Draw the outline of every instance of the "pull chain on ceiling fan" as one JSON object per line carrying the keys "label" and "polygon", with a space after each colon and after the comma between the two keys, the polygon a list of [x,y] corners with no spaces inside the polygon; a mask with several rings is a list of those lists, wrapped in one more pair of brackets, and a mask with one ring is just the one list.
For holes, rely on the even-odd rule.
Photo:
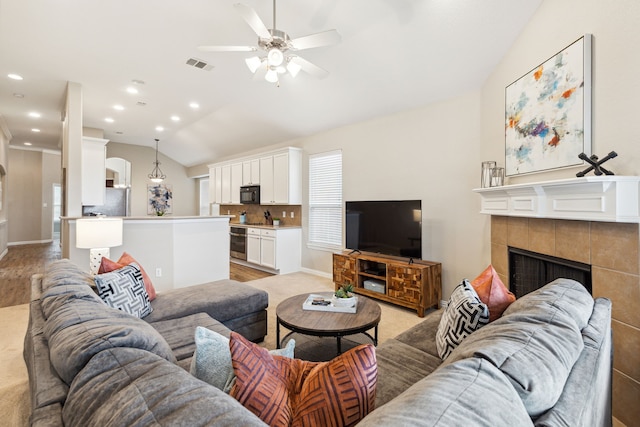
{"label": "pull chain on ceiling fan", "polygon": [[294,78],[301,70],[318,78],[325,78],[330,73],[299,56],[290,53],[296,51],[337,44],[341,41],[341,35],[334,29],[293,39],[285,32],[277,29],[276,24],[276,0],[273,0],[273,29],[268,29],[253,8],[240,3],[233,5],[236,10],[258,36],[258,47],[250,46],[198,46],[199,51],[212,52],[256,52],[259,48],[267,54],[263,56],[253,56],[245,59],[246,64],[252,73],[257,77],[262,76],[269,82],[279,84],[279,76],[288,73]]}

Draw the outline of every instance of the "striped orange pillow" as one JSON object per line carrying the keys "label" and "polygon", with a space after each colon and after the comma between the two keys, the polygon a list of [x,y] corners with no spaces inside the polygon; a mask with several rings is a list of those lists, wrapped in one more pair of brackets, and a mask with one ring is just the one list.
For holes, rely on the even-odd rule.
{"label": "striped orange pillow", "polygon": [[248,409],[271,426],[322,426],[326,425],[341,426],[352,426],[374,409],[377,379],[377,366],[375,348],[370,344],[362,345],[350,350],[328,362],[311,362],[272,355],[265,349],[249,341],[235,332],[230,333],[230,346],[233,368],[237,378],[230,394]]}

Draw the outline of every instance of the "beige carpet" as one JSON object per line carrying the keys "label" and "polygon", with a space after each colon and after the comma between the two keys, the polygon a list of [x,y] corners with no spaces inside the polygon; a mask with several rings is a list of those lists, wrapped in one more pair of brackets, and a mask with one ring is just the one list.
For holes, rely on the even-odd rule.
{"label": "beige carpet", "polygon": [[[0,425],[15,426],[27,426],[30,409],[30,401],[28,389],[28,378],[22,354],[24,338],[28,321],[28,304],[10,307],[0,308]],[[315,275],[303,273],[292,273],[292,274],[273,276],[249,282],[252,286],[267,291],[269,295],[268,322],[268,334],[262,345],[270,349],[276,348],[276,322],[275,311],[278,304],[288,297],[299,294],[334,290],[332,280]],[[379,327],[379,344],[421,321],[415,312],[381,302],[381,321]],[[324,340],[325,347],[336,348],[335,339],[329,338],[315,339]],[[295,336],[297,345],[305,346],[305,337]],[[369,342],[362,334],[360,338],[356,337],[354,342]],[[343,344],[344,349],[349,348],[349,343],[347,339]],[[314,351],[313,347],[308,347],[306,351]]]}

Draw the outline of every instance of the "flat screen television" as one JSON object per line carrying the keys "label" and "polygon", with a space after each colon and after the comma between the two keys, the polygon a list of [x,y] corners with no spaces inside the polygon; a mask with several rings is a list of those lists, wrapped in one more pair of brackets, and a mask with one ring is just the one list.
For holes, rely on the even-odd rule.
{"label": "flat screen television", "polygon": [[421,229],[422,217],[421,200],[397,200],[395,201],[347,201],[345,211],[346,245],[347,249],[391,255],[418,259],[422,259]]}

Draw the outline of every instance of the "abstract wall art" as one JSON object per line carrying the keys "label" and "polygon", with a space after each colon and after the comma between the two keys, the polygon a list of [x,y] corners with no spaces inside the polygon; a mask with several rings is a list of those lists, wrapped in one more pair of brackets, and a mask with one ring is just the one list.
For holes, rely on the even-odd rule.
{"label": "abstract wall art", "polygon": [[533,69],[505,88],[505,157],[506,175],[510,176],[545,171],[553,169],[582,165],[583,161],[578,157],[580,153],[591,154],[591,34],[586,34],[558,53]]}
{"label": "abstract wall art", "polygon": [[161,216],[165,214],[172,214],[172,202],[173,196],[171,184],[149,184],[147,187],[147,193],[148,203],[147,214]]}

